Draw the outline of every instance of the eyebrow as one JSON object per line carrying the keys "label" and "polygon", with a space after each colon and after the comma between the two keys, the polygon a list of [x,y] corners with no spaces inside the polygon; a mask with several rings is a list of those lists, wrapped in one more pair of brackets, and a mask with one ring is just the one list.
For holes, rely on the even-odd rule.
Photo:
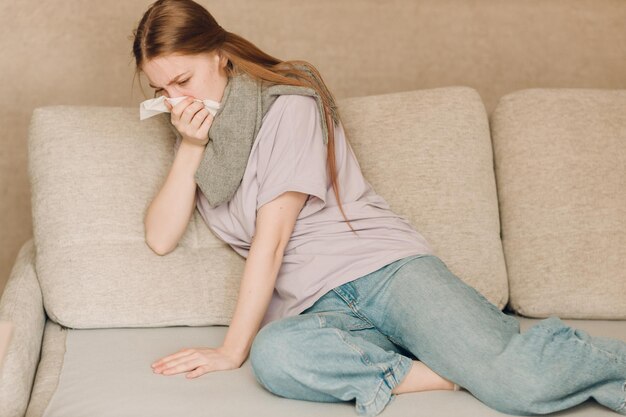
{"label": "eyebrow", "polygon": [[[175,77],[170,81],[165,85],[169,85],[176,81],[177,81],[183,76],[189,72],[190,71],[185,71],[187,72],[182,73]],[[149,83],[149,86],[156,89],[157,87]]]}

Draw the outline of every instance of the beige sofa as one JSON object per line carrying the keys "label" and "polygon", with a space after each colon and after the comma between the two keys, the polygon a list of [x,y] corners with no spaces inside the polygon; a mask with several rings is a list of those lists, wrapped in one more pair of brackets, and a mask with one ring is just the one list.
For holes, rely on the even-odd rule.
{"label": "beige sofa", "polygon": [[[28,170],[32,189],[33,238],[21,248],[0,303],[0,320],[12,321],[16,327],[0,376],[0,417],[149,416],[355,416],[354,402],[318,403],[281,398],[263,389],[255,379],[248,360],[237,370],[210,373],[189,381],[181,374],[166,376],[151,373],[150,362],[184,347],[221,345],[233,312],[245,260],[213,235],[196,211],[176,251],[160,257],[145,244],[142,219],[148,205],[167,174],[173,155],[173,137],[165,114],[140,122],[137,107],[48,106],[34,109],[29,130]],[[395,211],[408,217],[453,272],[511,315],[518,315],[523,331],[543,317],[558,316],[571,325],[597,336],[626,339],[626,90],[594,89],[526,89],[504,95],[489,118],[478,91],[464,85],[341,99],[339,104],[346,132],[365,176]],[[467,391],[431,391],[394,396],[382,416],[505,416],[480,402]],[[591,400],[558,414],[565,416],[612,416],[617,414]]]}

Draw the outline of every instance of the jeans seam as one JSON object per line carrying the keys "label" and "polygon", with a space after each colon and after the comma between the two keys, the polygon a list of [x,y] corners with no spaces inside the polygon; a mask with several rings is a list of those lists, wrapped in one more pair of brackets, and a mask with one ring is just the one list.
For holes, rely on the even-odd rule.
{"label": "jeans seam", "polygon": [[626,380],[625,380],[622,386],[622,390],[624,393],[624,398],[621,404],[616,410],[618,412],[625,408],[626,408]]}
{"label": "jeans seam", "polygon": [[626,360],[624,360],[613,353],[611,352],[598,347],[591,342],[577,339],[572,339],[575,341],[584,345],[585,344],[589,345],[593,348],[605,354],[615,361],[617,363],[626,364]]}
{"label": "jeans seam", "polygon": [[340,298],[341,299],[349,306],[351,305],[351,301],[350,301],[345,297],[340,292],[335,289],[331,290],[334,291]]}
{"label": "jeans seam", "polygon": [[[391,366],[388,369],[384,370],[384,374],[379,383],[376,387],[374,394],[370,400],[366,402],[358,405],[360,408],[369,411],[368,409],[378,400],[380,395],[380,391],[383,390],[383,383],[387,386],[392,385],[388,390],[389,395],[388,398],[387,403],[390,402],[394,395],[392,392],[395,387],[401,383],[398,377],[397,372],[400,368],[401,363],[403,356],[398,354],[398,358],[396,362]],[[386,383],[387,375],[393,375],[396,383]],[[385,391],[385,396],[387,393]]]}
{"label": "jeans seam", "polygon": [[362,360],[366,365],[375,366],[383,371],[384,369],[378,365],[371,362],[367,356],[367,354],[357,346],[347,341],[342,333],[342,329],[338,329],[334,328],[335,332],[340,338],[343,342],[357,352],[358,352],[361,357]]}
{"label": "jeans seam", "polygon": [[372,328],[376,327],[367,317],[360,312],[354,303],[353,303],[349,305],[349,306],[356,316],[367,323],[369,327],[366,328]]}
{"label": "jeans seam", "polygon": [[326,327],[326,322],[325,317],[321,314],[314,314],[317,316],[320,328],[322,328]]}
{"label": "jeans seam", "polygon": [[[584,345],[588,345],[597,350],[605,354],[615,361],[622,364],[626,364],[626,360],[623,359],[613,353],[614,352],[607,351],[597,346],[590,341],[584,340],[577,338],[569,338],[565,340],[571,340]],[[549,334],[553,334],[555,329],[555,328],[551,327],[541,327],[540,325],[539,329]],[[566,324],[566,326],[574,330],[578,330]]]}
{"label": "jeans seam", "polygon": [[365,408],[371,406],[375,401],[377,399],[378,393],[382,388],[382,384],[384,383],[384,376],[379,382],[374,392],[375,392],[372,399],[366,402],[361,404],[361,406]]}
{"label": "jeans seam", "polygon": [[346,304],[355,315],[359,318],[365,321],[366,321],[369,325],[370,326],[365,328],[372,328],[376,326],[365,316],[356,308],[356,300],[350,301],[344,297],[344,296],[334,289],[333,290]]}
{"label": "jeans seam", "polygon": [[[397,355],[398,359],[392,366],[386,368],[370,361],[366,353],[357,346],[349,342],[344,336],[341,329],[332,328],[342,341],[345,344],[358,353],[364,364],[377,368],[384,373],[374,390],[374,394],[370,400],[361,404],[356,403],[357,407],[368,412],[372,405],[376,403],[380,396],[380,392],[383,388],[382,385],[394,385],[386,382],[389,374],[392,374],[397,382],[397,386],[400,382],[395,371],[399,370],[403,356],[399,354]],[[322,314],[317,314],[320,321],[325,325],[325,319]],[[391,392],[395,386],[389,389],[390,395],[387,404],[393,396]]]}

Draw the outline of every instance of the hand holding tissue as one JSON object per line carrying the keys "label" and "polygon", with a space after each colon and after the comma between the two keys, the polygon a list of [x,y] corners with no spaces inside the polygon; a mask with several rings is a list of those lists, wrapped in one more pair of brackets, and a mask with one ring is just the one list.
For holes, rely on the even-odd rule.
{"label": "hand holding tissue", "polygon": [[[140,103],[140,121],[163,112],[170,112],[165,103],[165,99],[173,106],[174,106],[183,100],[188,96],[183,96],[170,98],[163,96],[157,98],[146,100]],[[221,105],[221,103],[208,99],[202,100],[198,99],[194,99],[194,101],[199,101],[204,103],[206,109],[214,116]]]}

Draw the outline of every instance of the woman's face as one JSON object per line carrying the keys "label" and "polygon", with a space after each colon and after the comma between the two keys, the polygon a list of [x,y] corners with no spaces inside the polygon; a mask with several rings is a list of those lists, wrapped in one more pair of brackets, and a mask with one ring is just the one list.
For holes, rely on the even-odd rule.
{"label": "woman's face", "polygon": [[182,55],[174,54],[155,58],[146,62],[142,69],[148,78],[151,87],[155,89],[155,96],[163,95],[169,98],[184,96],[190,96],[201,100],[208,99],[221,102],[224,90],[228,82],[228,78],[225,68],[228,61],[226,57],[220,55],[216,52],[193,55]]}

